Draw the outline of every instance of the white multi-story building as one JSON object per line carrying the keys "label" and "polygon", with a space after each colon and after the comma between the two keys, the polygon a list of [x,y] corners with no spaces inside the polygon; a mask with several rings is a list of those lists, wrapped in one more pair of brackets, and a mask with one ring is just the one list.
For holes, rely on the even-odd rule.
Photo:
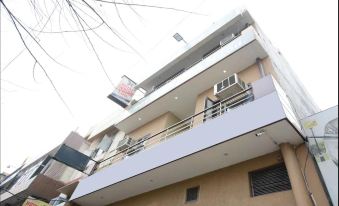
{"label": "white multi-story building", "polygon": [[186,205],[207,206],[219,206],[230,205],[243,206],[252,205],[269,206],[274,205],[281,206],[292,205],[303,206],[310,205],[327,206],[333,204],[329,199],[316,165],[306,146],[306,137],[299,120],[318,112],[318,108],[295,75],[282,55],[270,42],[246,10],[236,10],[215,23],[196,39],[188,43],[187,50],[178,52],[176,57],[162,66],[153,74],[136,86],[146,91],[144,97],[131,103],[124,112],[95,128],[87,138],[90,143],[91,156],[97,161],[91,175],[74,184],[69,185],[70,204],[85,206],[99,206],[103,205],[120,206],[182,206]]}

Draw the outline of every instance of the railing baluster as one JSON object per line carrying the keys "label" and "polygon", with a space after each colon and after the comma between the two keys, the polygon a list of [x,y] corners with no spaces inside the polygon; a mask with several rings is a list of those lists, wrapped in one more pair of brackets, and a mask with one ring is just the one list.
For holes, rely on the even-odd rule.
{"label": "railing baluster", "polygon": [[166,129],[166,130],[163,140],[167,140],[168,133],[169,129]]}
{"label": "railing baluster", "polygon": [[222,105],[221,107],[222,102],[219,102],[219,116],[223,115],[222,114]]}
{"label": "railing baluster", "polygon": [[[112,156],[98,162],[98,167],[99,164],[109,160],[112,163],[119,161],[127,157],[129,153],[134,154],[142,150],[142,148],[138,148],[132,152],[131,148],[136,148],[142,144],[146,148],[150,147],[168,139],[168,137],[172,136],[193,128],[196,119],[196,125],[202,123],[207,120],[216,117],[221,116],[231,108],[234,108],[247,103],[254,100],[252,91],[251,93],[252,88],[251,87],[247,89],[232,96],[221,101],[214,105],[177,123],[176,123],[162,131],[135,144],[130,146],[122,151],[117,152]],[[201,114],[202,116],[202,122],[198,121]],[[119,151],[116,149],[112,151]]]}

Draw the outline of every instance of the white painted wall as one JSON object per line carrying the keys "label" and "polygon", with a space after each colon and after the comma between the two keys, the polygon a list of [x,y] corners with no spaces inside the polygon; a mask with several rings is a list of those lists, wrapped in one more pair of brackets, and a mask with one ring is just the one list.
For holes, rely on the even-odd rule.
{"label": "white painted wall", "polygon": [[[124,180],[181,158],[243,134],[256,129],[286,118],[281,102],[276,92],[273,92],[250,103],[235,109],[224,115],[200,125],[193,129],[183,133],[167,141],[122,161],[118,162],[87,178],[80,181],[70,200],[73,200],[87,194]],[[207,136],[210,138],[205,138]]]}

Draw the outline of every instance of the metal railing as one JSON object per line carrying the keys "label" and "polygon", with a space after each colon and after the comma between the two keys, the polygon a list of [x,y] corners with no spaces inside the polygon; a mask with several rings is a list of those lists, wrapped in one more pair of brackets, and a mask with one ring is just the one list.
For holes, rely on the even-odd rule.
{"label": "metal railing", "polygon": [[[160,132],[148,137],[139,140],[135,143],[124,149],[119,152],[119,147],[111,152],[115,153],[115,154],[103,160],[99,161],[96,165],[96,167],[101,169],[123,159],[127,158],[141,151],[152,147],[168,139],[181,133],[189,130],[209,120],[213,119],[222,115],[226,113],[230,110],[234,108],[245,104],[254,100],[254,96],[253,94],[252,87],[249,88],[236,94],[217,103],[212,106],[177,123],[167,128]],[[94,172],[97,170],[95,169],[92,171]]]}
{"label": "metal railing", "polygon": [[153,88],[153,90],[152,90],[146,94],[146,96],[152,93],[165,85],[170,82],[174,79],[182,74],[207,58],[213,54],[229,44],[231,42],[237,38],[242,34],[240,33],[239,33],[236,35],[225,44],[220,45],[211,51],[206,54],[201,58],[197,60],[188,66],[177,73],[170,77],[166,80],[161,83]]}

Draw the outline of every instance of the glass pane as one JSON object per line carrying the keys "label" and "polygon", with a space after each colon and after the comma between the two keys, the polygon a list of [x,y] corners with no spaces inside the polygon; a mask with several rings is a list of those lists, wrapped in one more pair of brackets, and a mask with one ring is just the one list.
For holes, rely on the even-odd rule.
{"label": "glass pane", "polygon": [[200,187],[193,187],[195,188],[191,188],[187,189],[186,194],[186,202],[189,202],[198,200],[199,188]]}
{"label": "glass pane", "polygon": [[226,78],[223,82],[224,89],[225,88],[229,86],[229,80],[227,79]]}
{"label": "glass pane", "polygon": [[222,88],[222,83],[218,83],[217,86],[217,91],[220,91]]}
{"label": "glass pane", "polygon": [[209,108],[213,106],[214,102],[209,99],[206,100],[205,109]]}
{"label": "glass pane", "polygon": [[234,75],[230,77],[229,80],[230,85],[231,85],[235,83],[235,76]]}

